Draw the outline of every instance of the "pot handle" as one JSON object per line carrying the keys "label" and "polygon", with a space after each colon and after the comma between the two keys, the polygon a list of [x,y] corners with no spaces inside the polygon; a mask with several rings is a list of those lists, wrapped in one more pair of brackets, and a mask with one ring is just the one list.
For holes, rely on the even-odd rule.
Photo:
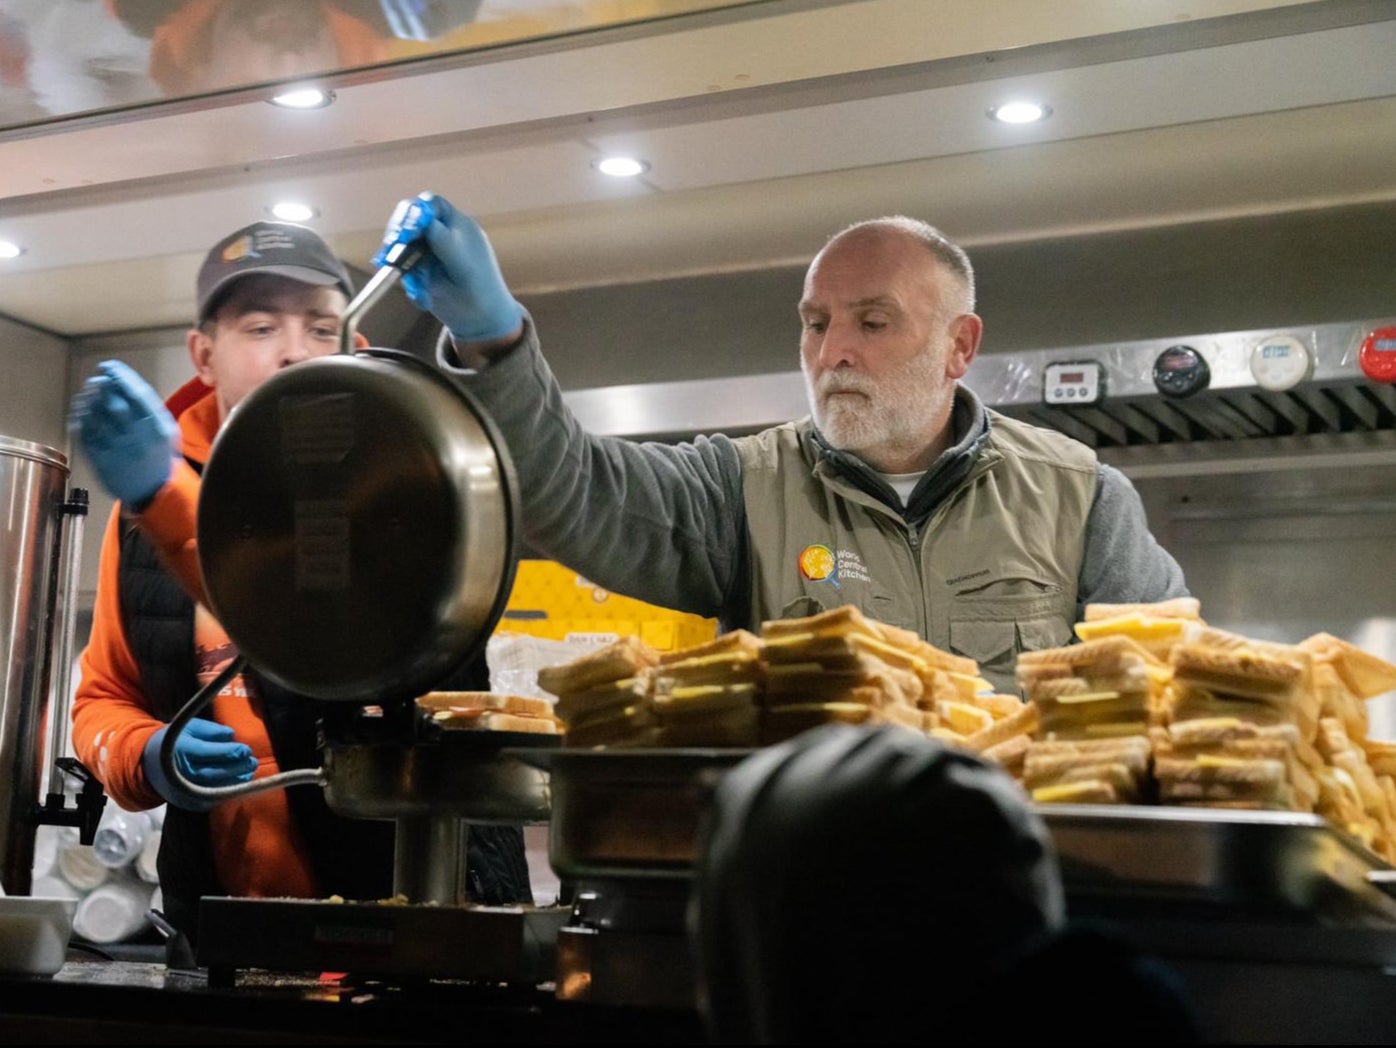
{"label": "pot handle", "polygon": [[409,242],[395,244],[387,250],[380,267],[348,305],[342,319],[339,352],[346,355],[354,353],[354,343],[359,320],[425,253],[426,247],[424,238]]}
{"label": "pot handle", "polygon": [[161,745],[159,756],[161,767],[168,779],[174,796],[167,798],[178,806],[197,809],[207,807],[209,803],[302,784],[325,786],[324,768],[292,770],[234,786],[212,787],[196,784],[183,776],[174,759],[176,742],[186,726],[230,680],[243,671],[247,664],[245,656],[239,655],[185,704],[171,721]]}

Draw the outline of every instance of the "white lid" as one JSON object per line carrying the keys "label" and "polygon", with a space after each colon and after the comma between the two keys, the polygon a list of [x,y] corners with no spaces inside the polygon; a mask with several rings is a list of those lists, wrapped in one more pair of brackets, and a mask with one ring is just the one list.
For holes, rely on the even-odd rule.
{"label": "white lid", "polygon": [[96,889],[79,903],[73,922],[74,933],[94,943],[111,943],[131,938],[147,926],[146,914],[152,890],[140,882],[114,881]]}

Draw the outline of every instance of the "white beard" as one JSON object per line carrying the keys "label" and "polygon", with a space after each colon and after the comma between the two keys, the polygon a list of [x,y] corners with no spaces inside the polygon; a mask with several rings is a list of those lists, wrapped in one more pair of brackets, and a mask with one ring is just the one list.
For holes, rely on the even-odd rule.
{"label": "white beard", "polygon": [[879,381],[852,371],[828,371],[815,383],[803,367],[808,400],[815,424],[832,447],[855,453],[875,467],[880,459],[919,452],[929,442],[937,412],[951,394],[951,389],[941,387],[945,377],[938,376],[936,354],[928,348]]}

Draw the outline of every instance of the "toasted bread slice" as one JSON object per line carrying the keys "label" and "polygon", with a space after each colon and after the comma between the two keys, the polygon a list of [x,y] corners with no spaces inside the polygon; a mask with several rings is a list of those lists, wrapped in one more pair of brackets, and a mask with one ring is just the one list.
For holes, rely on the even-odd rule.
{"label": "toasted bread slice", "polygon": [[1064,763],[1100,763],[1121,762],[1142,775],[1147,770],[1152,759],[1152,743],[1143,733],[1111,738],[1064,740],[1036,740],[1030,747],[1026,759],[1029,766],[1045,762]]}
{"label": "toasted bread slice", "polygon": [[[992,760],[1001,765],[1011,774],[1021,779],[1027,753],[1032,741],[1029,734],[1017,734],[1009,737],[1003,741],[976,751],[983,757]],[[971,741],[967,739],[963,745],[968,746]]]}
{"label": "toasted bread slice", "polygon": [[651,671],[655,688],[679,686],[757,684],[764,680],[765,668],[760,660],[744,652],[707,655],[657,667]]}
{"label": "toasted bread slice", "polygon": [[746,653],[759,658],[762,652],[762,642],[756,635],[746,629],[736,629],[720,635],[711,641],[698,645],[663,653],[658,656],[658,664],[662,667],[686,661],[710,656]]}
{"label": "toasted bread slice", "polygon": [[993,726],[994,718],[991,712],[967,703],[950,700],[943,700],[936,703],[935,710],[939,725],[950,730],[963,737],[972,735]]}
{"label": "toasted bread slice", "polygon": [[1031,791],[1031,799],[1037,803],[1079,803],[1112,804],[1121,803],[1118,791],[1109,783],[1097,780],[1082,781],[1042,787]]}
{"label": "toasted bread slice", "polygon": [[1119,762],[1077,763],[1065,764],[1049,770],[1039,767],[1030,771],[1025,765],[1023,779],[1024,786],[1030,790],[1048,786],[1087,781],[1105,782],[1113,786],[1120,797],[1137,796],[1139,791],[1139,775],[1124,764]]}
{"label": "toasted bread slice", "polygon": [[661,719],[709,713],[736,708],[754,708],[758,689],[753,684],[666,686],[662,682],[657,686],[652,698],[652,704],[655,711],[661,715]]}
{"label": "toasted bread slice", "polygon": [[1306,654],[1294,649],[1294,657],[1281,657],[1275,652],[1262,652],[1248,648],[1224,649],[1198,644],[1180,644],[1173,649],[1171,658],[1175,682],[1180,685],[1204,688],[1224,695],[1254,698],[1262,700],[1288,696],[1305,683],[1308,667]]}
{"label": "toasted bread slice", "polygon": [[539,670],[537,678],[540,688],[560,697],[573,692],[582,691],[603,683],[635,677],[640,671],[658,663],[658,653],[634,636],[625,636],[612,643],[560,666],[548,667]]}
{"label": "toasted bread slice", "polygon": [[552,701],[543,698],[475,691],[434,691],[416,698],[417,707],[431,714],[444,709],[463,713],[475,710],[481,711],[490,710],[518,715],[551,718],[555,715]]}
{"label": "toasted bread slice", "polygon": [[977,752],[984,752],[1006,742],[1016,736],[1030,738],[1039,726],[1039,709],[1034,703],[1020,703],[1016,711],[965,737],[962,745]]}
{"label": "toasted bread slice", "polygon": [[433,711],[432,720],[446,730],[484,730],[526,733],[559,734],[562,730],[560,723],[550,714],[544,716],[520,715],[488,709],[475,709],[467,710],[444,708]]}
{"label": "toasted bread slice", "polygon": [[1039,666],[1059,667],[1066,666],[1078,674],[1085,668],[1102,674],[1118,672],[1123,668],[1138,665],[1157,665],[1160,661],[1146,648],[1133,638],[1122,635],[1113,635],[1062,647],[1021,652],[1017,658],[1017,665],[1031,676],[1032,669]]}
{"label": "toasted bread slice", "polygon": [[566,723],[564,746],[579,748],[586,748],[623,745],[630,746],[654,746],[658,740],[658,719],[647,705],[634,705],[618,709],[609,710],[576,723]]}
{"label": "toasted bread slice", "polygon": [[555,711],[560,718],[569,723],[604,712],[644,703],[648,698],[652,685],[652,679],[646,670],[638,676],[602,683],[580,691],[564,693],[557,701]]}
{"label": "toasted bread slice", "polygon": [[1319,633],[1308,638],[1298,646],[1330,663],[1351,691],[1362,699],[1369,699],[1396,689],[1396,666],[1337,637],[1327,633]]}
{"label": "toasted bread slice", "polygon": [[977,695],[971,700],[973,704],[989,711],[997,719],[1012,716],[1021,712],[1026,705],[1023,699],[1015,695],[991,693]]}
{"label": "toasted bread slice", "polygon": [[1361,745],[1367,756],[1369,765],[1375,773],[1381,776],[1391,776],[1396,777],[1396,743],[1367,739],[1362,739]]}
{"label": "toasted bread slice", "polygon": [[815,615],[800,618],[767,620],[761,624],[761,636],[765,640],[797,634],[812,634],[820,636],[841,636],[858,631],[872,637],[878,636],[877,630],[855,605],[843,605]]}
{"label": "toasted bread slice", "polygon": [[1091,622],[1127,615],[1140,615],[1158,618],[1196,620],[1200,618],[1200,600],[1192,597],[1181,597],[1152,603],[1126,603],[1122,604],[1100,603],[1088,603],[1084,610],[1084,621]]}

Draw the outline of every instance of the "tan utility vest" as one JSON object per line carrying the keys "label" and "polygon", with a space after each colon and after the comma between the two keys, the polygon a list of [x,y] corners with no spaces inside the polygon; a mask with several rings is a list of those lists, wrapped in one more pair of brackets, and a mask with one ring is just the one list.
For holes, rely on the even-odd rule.
{"label": "tan utility vest", "polygon": [[990,411],[990,435],[967,478],[938,505],[918,533],[897,512],[834,471],[820,457],[808,418],[736,440],[743,467],[743,483],[752,561],[751,628],[765,619],[799,617],[851,603],[872,618],[915,631],[935,646],[978,660],[983,675],[1002,691],[1016,695],[1013,672],[1017,652],[1063,645],[1071,640],[1086,525],[1096,491],[1097,463],[1092,450],[1055,432],[1021,423]]}

